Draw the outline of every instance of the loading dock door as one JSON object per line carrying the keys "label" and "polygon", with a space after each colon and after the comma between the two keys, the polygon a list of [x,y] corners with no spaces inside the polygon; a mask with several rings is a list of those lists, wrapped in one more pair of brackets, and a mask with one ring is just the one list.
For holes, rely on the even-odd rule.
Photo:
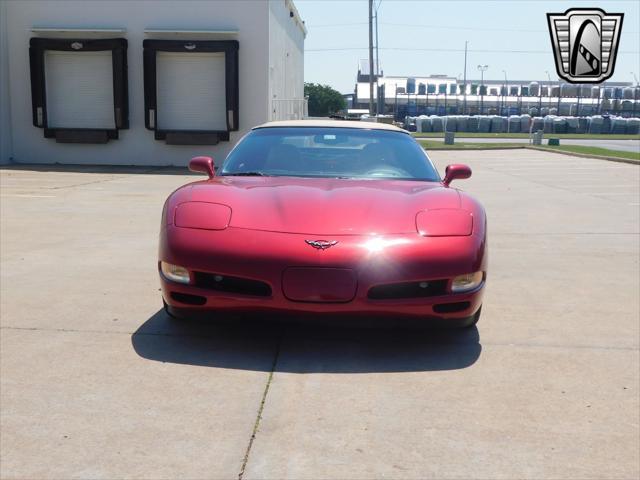
{"label": "loading dock door", "polygon": [[225,72],[225,52],[166,52],[158,51],[156,59],[157,117],[157,128],[161,130],[220,131],[227,131],[227,118]]}
{"label": "loading dock door", "polygon": [[94,51],[76,52],[46,50],[44,56],[47,111],[47,123],[49,128],[116,129],[114,115],[113,60],[111,51]]}

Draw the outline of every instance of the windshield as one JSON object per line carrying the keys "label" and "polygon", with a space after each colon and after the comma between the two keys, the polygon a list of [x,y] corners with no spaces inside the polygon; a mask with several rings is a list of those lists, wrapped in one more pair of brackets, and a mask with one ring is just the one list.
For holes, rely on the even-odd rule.
{"label": "windshield", "polygon": [[221,170],[220,175],[249,175],[379,179],[389,178],[406,180],[439,181],[439,176],[422,148],[408,135],[401,132],[333,127],[323,128],[301,127],[258,128],[249,133],[228,156]]}

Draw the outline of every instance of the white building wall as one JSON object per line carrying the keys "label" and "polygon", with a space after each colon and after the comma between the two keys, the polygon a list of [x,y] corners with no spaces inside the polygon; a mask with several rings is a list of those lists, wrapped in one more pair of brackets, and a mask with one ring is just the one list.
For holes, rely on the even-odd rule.
{"label": "white building wall", "polygon": [[[191,157],[197,155],[212,155],[217,162],[222,161],[235,142],[251,127],[268,120],[268,111],[265,107],[265,99],[269,97],[269,58],[270,12],[269,3],[261,0],[206,0],[156,1],[152,2],[136,0],[120,1],[108,0],[2,1],[3,34],[8,37],[8,47],[2,46],[4,54],[8,51],[10,112],[11,129],[7,128],[5,91],[0,92],[2,103],[2,136],[9,130],[14,162],[27,163],[126,164],[147,165],[186,165]],[[119,139],[101,145],[91,144],[62,144],[43,137],[43,130],[32,125],[29,59],[29,39],[35,35],[30,29],[34,27],[125,28],[127,33],[120,35],[128,40],[129,130],[119,130]],[[240,130],[231,134],[230,142],[221,142],[215,146],[187,146],[167,145],[164,141],[154,140],[154,132],[144,128],[143,50],[142,43],[145,38],[163,39],[218,40],[234,39],[239,41],[239,110]],[[144,29],[205,30],[221,30],[238,29],[238,35],[212,36],[145,35]],[[6,147],[3,138],[2,159],[6,161],[11,147]],[[4,90],[6,72],[3,66],[1,70]]]}
{"label": "white building wall", "polygon": [[269,0],[269,99],[267,107],[270,120],[285,119],[287,112],[291,115],[295,114],[303,104],[304,100],[304,42],[306,31],[291,0]]}
{"label": "white building wall", "polygon": [[0,0],[0,164],[9,163],[12,157],[11,130],[11,116],[9,94],[8,45],[7,24],[7,5],[5,1]]}

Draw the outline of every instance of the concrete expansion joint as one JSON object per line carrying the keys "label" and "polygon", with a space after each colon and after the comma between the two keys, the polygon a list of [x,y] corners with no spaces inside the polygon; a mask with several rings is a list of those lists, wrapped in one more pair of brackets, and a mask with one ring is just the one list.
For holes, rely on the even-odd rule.
{"label": "concrete expansion joint", "polygon": [[279,356],[281,347],[283,335],[281,331],[276,342],[276,347],[272,364],[263,393],[252,432],[247,447],[242,463],[238,476],[238,480],[242,480],[247,466],[251,450],[258,431],[265,405],[268,393],[273,379]]}
{"label": "concrete expansion joint", "polygon": [[110,178],[98,180],[76,184],[61,186],[56,186],[48,188],[50,190],[55,190],[68,189],[77,187],[82,186],[104,183],[125,178],[127,176],[119,176]]}

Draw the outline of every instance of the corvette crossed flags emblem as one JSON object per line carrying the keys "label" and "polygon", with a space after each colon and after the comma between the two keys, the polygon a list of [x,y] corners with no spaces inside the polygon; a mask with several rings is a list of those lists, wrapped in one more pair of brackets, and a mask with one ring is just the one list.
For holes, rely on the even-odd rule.
{"label": "corvette crossed flags emblem", "polygon": [[334,240],[333,241],[321,240],[305,240],[306,243],[313,247],[317,249],[324,250],[329,248],[337,244],[339,242]]}

